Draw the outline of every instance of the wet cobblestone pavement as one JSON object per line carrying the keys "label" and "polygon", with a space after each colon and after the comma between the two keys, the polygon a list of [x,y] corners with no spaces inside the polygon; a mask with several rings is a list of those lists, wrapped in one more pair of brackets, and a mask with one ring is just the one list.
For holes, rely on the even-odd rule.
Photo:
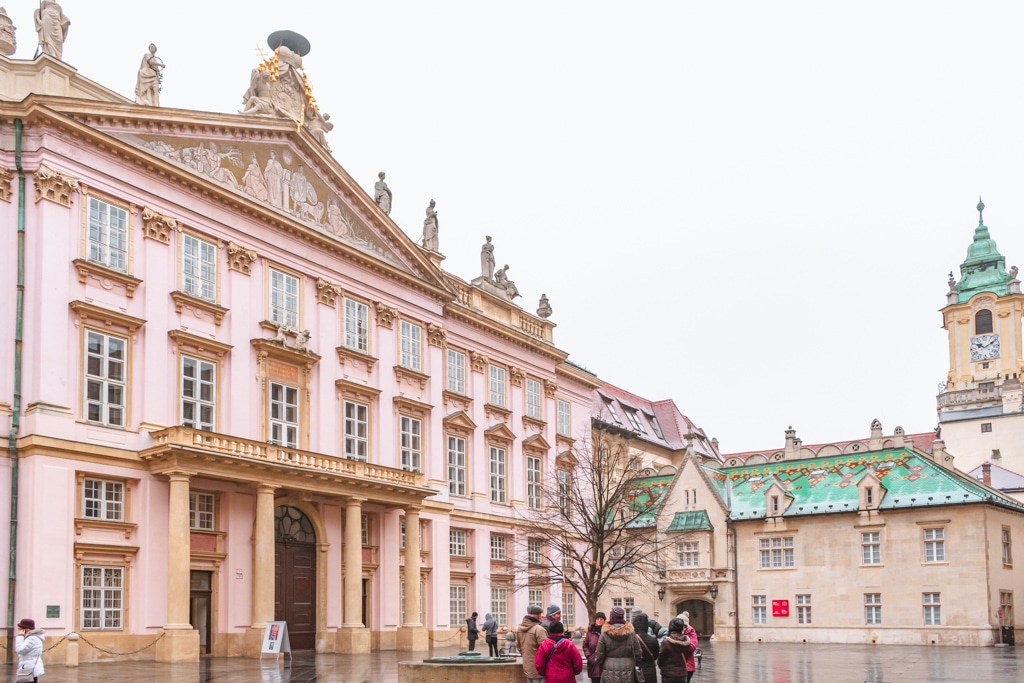
{"label": "wet cobblestone pavement", "polygon": [[[800,644],[728,643],[701,643],[705,657],[693,683],[989,683],[1016,683],[1024,681],[1024,651],[1020,648],[984,648]],[[424,659],[427,655],[398,654],[393,651],[359,655],[297,653],[292,664],[236,658],[205,657],[197,664],[167,664],[151,662],[108,662],[84,664],[74,669],[51,665],[39,683],[81,683],[96,681],[111,683],[150,681],[157,683],[232,683],[246,681],[269,683],[395,683],[399,661]],[[446,656],[458,653],[455,649],[433,650],[432,656]],[[8,669],[6,680],[14,681],[13,668]],[[577,680],[583,683],[589,680],[582,674]]]}

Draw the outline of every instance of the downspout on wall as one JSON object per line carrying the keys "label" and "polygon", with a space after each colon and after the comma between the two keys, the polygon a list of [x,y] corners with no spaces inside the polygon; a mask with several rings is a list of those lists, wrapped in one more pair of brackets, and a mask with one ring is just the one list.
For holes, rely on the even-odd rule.
{"label": "downspout on wall", "polygon": [[13,656],[17,545],[17,525],[19,466],[17,440],[20,423],[21,404],[23,324],[25,278],[25,175],[22,163],[22,145],[23,123],[21,119],[15,119],[15,162],[18,175],[17,274],[17,284],[15,318],[14,390],[12,406],[11,425],[8,442],[11,471],[11,502],[7,623],[7,637],[6,660],[12,664]]}

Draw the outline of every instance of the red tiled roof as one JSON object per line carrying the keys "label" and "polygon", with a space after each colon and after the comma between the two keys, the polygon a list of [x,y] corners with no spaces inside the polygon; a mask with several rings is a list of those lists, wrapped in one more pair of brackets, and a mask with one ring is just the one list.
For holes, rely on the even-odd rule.
{"label": "red tiled roof", "polygon": [[[915,449],[927,453],[932,453],[932,445],[935,440],[935,431],[904,435],[904,438],[910,438]],[[824,446],[834,446],[845,452],[848,446],[857,443],[866,445],[870,442],[869,438],[814,444],[800,444],[800,449],[808,449],[817,454]],[[766,456],[784,450],[784,444],[770,449],[748,451],[736,453],[722,453],[722,459],[736,458],[744,461],[751,456],[758,455]],[[885,435],[882,442],[891,444],[882,448],[891,448],[895,445],[891,443],[896,438],[892,435]]]}

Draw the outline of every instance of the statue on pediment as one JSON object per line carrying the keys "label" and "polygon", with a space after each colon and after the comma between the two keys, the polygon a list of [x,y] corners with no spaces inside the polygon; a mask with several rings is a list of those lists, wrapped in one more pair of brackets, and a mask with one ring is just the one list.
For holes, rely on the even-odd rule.
{"label": "statue on pediment", "polygon": [[39,44],[39,52],[48,54],[58,59],[62,59],[63,47],[70,25],[70,21],[63,12],[59,3],[54,0],[41,0],[39,9],[34,13],[35,28],[38,34]]}
{"label": "statue on pediment", "polygon": [[377,174],[379,179],[375,184],[374,188],[375,196],[375,201],[381,210],[386,214],[390,214],[392,203],[392,193],[385,181],[385,173],[382,171]]}
{"label": "statue on pediment", "polygon": [[494,274],[494,281],[497,286],[505,291],[507,298],[511,301],[515,298],[521,295],[515,283],[507,278],[508,263],[502,268],[497,269]]}
{"label": "statue on pediment", "polygon": [[423,237],[422,240],[424,248],[434,252],[438,251],[439,242],[438,237],[438,223],[437,212],[435,209],[435,200],[431,199],[426,211],[426,217],[424,221]]}
{"label": "statue on pediment", "polygon": [[149,106],[160,106],[159,97],[162,87],[162,72],[166,65],[156,56],[157,48],[154,44],[150,44],[147,52],[143,57],[138,71],[136,89],[135,87],[136,103]]}
{"label": "statue on pediment", "polygon": [[249,89],[243,94],[243,109],[239,113],[249,115],[272,116],[276,114],[274,106],[270,96],[270,76],[268,72],[257,68],[251,72],[250,84]]}
{"label": "statue on pediment", "polygon": [[270,156],[264,168],[264,179],[268,189],[268,200],[270,204],[278,208],[285,208],[284,182],[285,174],[284,168],[278,160],[277,155],[275,151],[271,151]]}
{"label": "statue on pediment", "polygon": [[326,133],[334,128],[334,124],[329,122],[330,115],[322,113],[316,108],[311,108],[306,110],[306,120],[304,126],[309,133],[330,153],[331,149],[326,139]]}
{"label": "statue on pediment", "polygon": [[489,282],[493,282],[495,264],[494,255],[494,245],[491,243],[492,239],[489,235],[485,237],[485,242],[481,248],[481,277]]}

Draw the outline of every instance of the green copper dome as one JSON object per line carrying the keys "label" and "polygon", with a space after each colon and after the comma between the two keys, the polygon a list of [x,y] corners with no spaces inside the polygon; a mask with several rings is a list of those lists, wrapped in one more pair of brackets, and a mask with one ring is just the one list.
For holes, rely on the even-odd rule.
{"label": "green copper dome", "polygon": [[977,207],[979,214],[979,223],[975,230],[974,239],[968,250],[967,258],[961,265],[961,278],[954,288],[958,295],[958,303],[964,303],[980,292],[989,292],[999,296],[1008,295],[1011,278],[1005,267],[1005,258],[999,253],[995,241],[990,237],[988,229],[983,222],[983,212],[985,205],[979,200]]}

